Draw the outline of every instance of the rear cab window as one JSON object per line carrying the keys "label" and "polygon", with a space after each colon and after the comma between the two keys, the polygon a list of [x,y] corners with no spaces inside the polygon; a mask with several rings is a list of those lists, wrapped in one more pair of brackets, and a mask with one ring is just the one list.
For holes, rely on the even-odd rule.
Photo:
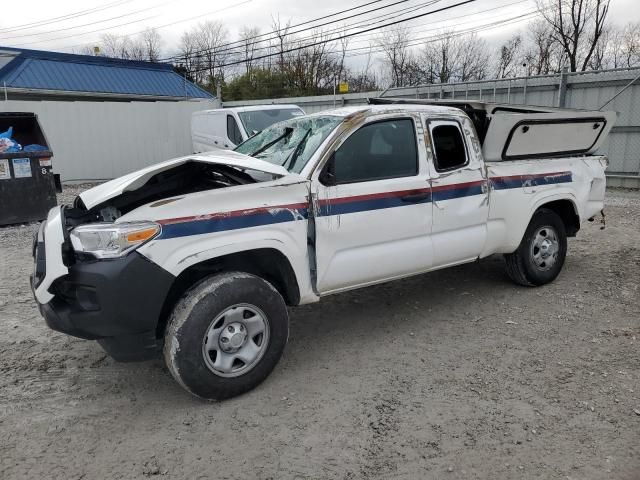
{"label": "rear cab window", "polygon": [[440,172],[454,170],[462,167],[468,164],[468,157],[464,139],[459,122],[448,120],[434,120],[429,122],[429,129],[433,145],[433,149],[434,163],[436,170]]}

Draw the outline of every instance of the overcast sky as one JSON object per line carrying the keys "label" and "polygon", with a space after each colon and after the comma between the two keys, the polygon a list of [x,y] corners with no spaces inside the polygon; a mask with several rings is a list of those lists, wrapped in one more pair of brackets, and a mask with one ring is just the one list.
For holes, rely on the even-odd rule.
{"label": "overcast sky", "polygon": [[[102,34],[133,35],[149,27],[157,28],[163,39],[163,54],[174,54],[181,34],[204,20],[219,20],[227,25],[231,39],[235,39],[242,26],[257,27],[263,32],[270,31],[271,17],[279,15],[283,22],[288,20],[295,24],[367,3],[372,0],[219,0],[215,1],[191,0],[66,0],[62,2],[3,0],[0,12],[0,46],[6,46],[71,52],[78,51],[84,46],[94,46]],[[473,3],[444,12],[428,16],[408,23],[415,37],[424,38],[444,30],[462,30],[481,26],[487,28],[479,33],[492,44],[526,27],[526,22],[513,18],[534,10],[534,0],[478,0]],[[640,0],[612,0],[610,18],[613,23],[623,24],[629,21],[640,21]],[[408,0],[398,5],[347,21],[352,22],[384,13],[391,14],[399,9],[424,5],[427,0]],[[349,48],[362,48],[368,45],[371,33],[351,38]],[[456,3],[461,0],[439,0],[435,5],[418,8],[413,15]],[[343,15],[344,16],[398,1],[386,0]],[[489,23],[512,19],[514,23],[487,29]],[[72,18],[58,19],[63,16],[75,16]]]}

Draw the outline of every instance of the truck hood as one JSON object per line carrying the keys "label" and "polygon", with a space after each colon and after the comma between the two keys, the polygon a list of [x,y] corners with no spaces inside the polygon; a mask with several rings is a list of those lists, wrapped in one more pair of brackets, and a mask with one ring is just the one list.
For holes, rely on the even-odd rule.
{"label": "truck hood", "polygon": [[125,192],[136,190],[148,182],[150,178],[159,173],[189,162],[198,162],[231,166],[246,170],[252,170],[284,177],[290,173],[283,167],[252,157],[232,151],[222,151],[211,152],[181,157],[162,162],[128,174],[107,182],[85,191],[79,195],[86,208],[90,209]]}

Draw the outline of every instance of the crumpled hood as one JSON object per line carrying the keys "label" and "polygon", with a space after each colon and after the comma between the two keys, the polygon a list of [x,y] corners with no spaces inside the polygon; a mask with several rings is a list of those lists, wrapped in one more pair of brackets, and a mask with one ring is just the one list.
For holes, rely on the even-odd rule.
{"label": "crumpled hood", "polygon": [[232,151],[218,151],[186,156],[165,161],[128,174],[107,182],[85,191],[79,195],[86,208],[90,209],[125,192],[136,190],[148,182],[150,178],[159,173],[191,161],[204,163],[226,165],[243,169],[257,171],[280,176],[285,176],[290,173],[283,167],[252,157]]}

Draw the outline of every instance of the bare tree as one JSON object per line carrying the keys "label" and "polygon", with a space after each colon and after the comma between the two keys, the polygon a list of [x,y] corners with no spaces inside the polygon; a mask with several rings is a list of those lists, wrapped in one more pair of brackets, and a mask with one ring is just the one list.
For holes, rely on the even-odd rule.
{"label": "bare tree", "polygon": [[421,53],[421,60],[424,79],[427,83],[447,83],[453,81],[468,81],[486,78],[489,62],[489,57],[486,43],[474,34],[464,35],[457,35],[451,32],[445,32],[436,39],[425,44]]}
{"label": "bare tree", "polygon": [[102,54],[108,57],[126,59],[130,59],[130,52],[131,42],[129,38],[125,36],[121,36],[110,33],[108,33],[101,36],[101,42],[100,40]]}
{"label": "bare tree", "polygon": [[346,69],[346,73],[348,76],[348,81],[351,90],[358,92],[372,91],[378,89],[376,74],[371,72],[372,50],[375,45],[370,44],[365,63],[359,73],[350,73],[348,69]]}
{"label": "bare tree", "polygon": [[537,0],[539,12],[551,28],[553,37],[558,41],[564,52],[571,71],[583,71],[588,67],[596,47],[603,33],[609,9],[610,0]]}
{"label": "bare tree", "polygon": [[545,20],[537,20],[530,23],[527,27],[528,34],[525,41],[526,45],[524,55],[525,69],[527,75],[547,75],[559,69],[561,61],[562,53],[560,46],[554,37],[551,28]]}
{"label": "bare tree", "polygon": [[284,63],[284,55],[285,47],[290,26],[290,21],[283,25],[278,14],[278,17],[272,17],[272,28],[277,38],[273,40],[277,45],[279,53],[279,66],[282,70]]}
{"label": "bare tree", "polygon": [[140,41],[143,47],[145,59],[152,62],[156,62],[161,58],[162,39],[160,35],[156,29],[149,28],[140,34]]}
{"label": "bare tree", "polygon": [[201,64],[199,57],[197,55],[197,40],[192,32],[186,31],[181,35],[178,51],[178,63],[182,65],[191,80],[198,82],[202,79]]}
{"label": "bare tree", "polygon": [[99,44],[94,46],[90,45],[85,45],[78,49],[75,49],[77,48],[72,49],[72,53],[79,54],[79,55],[96,56],[95,49],[96,47],[100,48]]}
{"label": "bare tree", "polygon": [[202,64],[202,68],[206,73],[208,77],[208,82],[213,88],[224,81],[225,75],[225,70],[223,66],[229,55],[229,49],[223,47],[228,41],[228,33],[225,27],[221,22],[215,21],[207,21],[198,25],[193,34],[197,44],[198,52],[197,56]]}
{"label": "bare tree", "polygon": [[254,58],[259,50],[260,51],[262,42],[256,39],[258,38],[260,32],[258,27],[249,28],[244,26],[240,33],[240,38],[243,48],[243,58],[244,60],[246,73],[250,74],[254,65]]}
{"label": "bare tree", "polygon": [[516,34],[505,42],[500,47],[497,68],[497,78],[506,78],[518,76],[520,65],[521,52],[522,44],[522,38],[520,34]]}
{"label": "bare tree", "polygon": [[283,64],[280,69],[287,79],[289,84],[300,93],[311,93],[320,89],[332,87],[336,77],[336,73],[339,69],[339,62],[332,52],[332,46],[327,35],[320,30],[315,30],[310,37],[299,40],[292,44],[297,47],[305,47],[288,53],[283,56]]}
{"label": "bare tree", "polygon": [[611,67],[616,68],[628,68],[640,65],[640,21],[633,23],[628,23],[621,31],[617,30],[611,34],[611,38],[609,42],[610,50],[609,54],[611,58]]}
{"label": "bare tree", "polygon": [[407,65],[411,62],[412,56],[409,46],[410,38],[410,32],[405,26],[399,25],[383,30],[375,42],[377,46],[381,49],[383,56],[383,61],[391,76],[391,81],[394,86],[403,86],[405,83],[405,79],[407,71]]}
{"label": "bare tree", "polygon": [[[338,69],[336,77],[338,82],[346,76],[345,60],[348,47],[351,38],[343,38],[339,40],[339,47],[340,49],[338,53],[339,57],[338,65]],[[342,33],[346,33],[346,26],[345,29]]]}
{"label": "bare tree", "polygon": [[137,38],[130,40],[129,47],[129,59],[134,60],[140,61],[144,61],[148,60],[145,44],[143,42],[141,38]]}

